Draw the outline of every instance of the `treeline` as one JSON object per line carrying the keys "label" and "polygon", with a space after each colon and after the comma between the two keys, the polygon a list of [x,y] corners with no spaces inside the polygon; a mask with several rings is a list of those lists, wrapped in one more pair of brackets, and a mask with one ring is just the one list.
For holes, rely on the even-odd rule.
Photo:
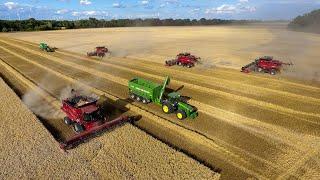
{"label": "treeline", "polygon": [[315,10],[309,13],[305,14],[301,16],[296,17],[293,21],[289,23],[288,28],[293,30],[311,32],[320,33],[320,8],[319,10]]}
{"label": "treeline", "polygon": [[211,19],[207,19],[203,18],[199,20],[181,19],[129,19],[107,20],[99,20],[95,18],[91,18],[82,20],[76,20],[72,21],[66,20],[38,20],[31,18],[27,20],[0,20],[0,29],[2,32],[25,31],[38,31],[49,30],[68,29],[91,28],[116,27],[128,27],[151,26],[192,26],[215,25],[238,24],[245,24],[257,21],[239,20],[231,20]]}

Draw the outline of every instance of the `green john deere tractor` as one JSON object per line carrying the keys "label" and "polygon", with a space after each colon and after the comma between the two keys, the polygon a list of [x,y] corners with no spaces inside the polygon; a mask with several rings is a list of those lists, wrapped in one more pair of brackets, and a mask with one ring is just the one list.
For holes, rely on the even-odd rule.
{"label": "green john deere tractor", "polygon": [[193,119],[197,117],[198,113],[196,108],[190,105],[181,97],[179,93],[173,92],[166,94],[165,92],[166,86],[170,83],[170,78],[167,76],[163,84],[164,85],[160,85],[151,81],[139,78],[135,78],[129,81],[128,85],[129,87],[129,97],[135,100],[140,101],[145,104],[152,102],[162,107],[162,111],[167,114],[175,113],[177,118],[181,120],[188,117]]}
{"label": "green john deere tractor", "polygon": [[56,48],[53,48],[49,46],[45,43],[40,43],[39,46],[40,49],[47,52],[54,52]]}

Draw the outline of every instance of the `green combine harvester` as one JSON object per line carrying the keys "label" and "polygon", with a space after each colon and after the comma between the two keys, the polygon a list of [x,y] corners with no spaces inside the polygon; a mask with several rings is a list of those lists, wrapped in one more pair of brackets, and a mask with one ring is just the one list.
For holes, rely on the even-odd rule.
{"label": "green combine harvester", "polygon": [[47,52],[54,52],[56,48],[52,48],[45,43],[40,43],[39,46],[40,49]]}
{"label": "green combine harvester", "polygon": [[166,94],[165,92],[166,86],[170,83],[170,78],[167,76],[162,86],[158,84],[150,81],[139,78],[135,78],[129,81],[128,85],[129,87],[129,97],[135,100],[140,101],[145,104],[152,102],[162,107],[163,112],[167,114],[176,113],[176,117],[181,120],[182,120],[188,117],[193,119],[197,117],[198,113],[196,108],[190,105],[181,97],[179,93],[173,92]]}

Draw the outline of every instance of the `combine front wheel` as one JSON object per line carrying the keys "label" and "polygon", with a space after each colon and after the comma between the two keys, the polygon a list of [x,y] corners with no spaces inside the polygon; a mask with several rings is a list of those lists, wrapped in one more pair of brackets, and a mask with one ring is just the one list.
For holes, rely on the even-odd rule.
{"label": "combine front wheel", "polygon": [[74,126],[74,130],[76,133],[80,133],[85,130],[83,129],[85,128],[81,127],[83,126],[77,123],[75,123]]}
{"label": "combine front wheel", "polygon": [[64,117],[64,120],[65,124],[70,125],[72,124],[72,120],[71,122],[70,118],[66,117]]}

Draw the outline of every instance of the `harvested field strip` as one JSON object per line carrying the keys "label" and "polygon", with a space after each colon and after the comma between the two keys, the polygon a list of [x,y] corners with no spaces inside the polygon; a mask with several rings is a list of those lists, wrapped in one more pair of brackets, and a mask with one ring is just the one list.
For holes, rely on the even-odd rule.
{"label": "harvested field strip", "polygon": [[[129,61],[125,58],[112,58],[113,63],[104,61],[105,62],[97,61],[92,61],[92,59],[73,53],[67,52],[59,49],[56,53],[78,58],[76,59],[88,60],[93,63],[101,65],[109,66],[127,71],[134,72],[134,73],[147,75],[151,77],[159,78],[149,73],[144,73],[145,69],[149,69],[152,72],[159,72],[159,69],[161,69],[161,72],[172,73],[175,77],[188,77],[189,80],[201,81],[207,85],[211,85],[223,87],[234,90],[245,92],[249,94],[260,94],[265,92],[278,94],[283,95],[284,98],[295,98],[291,99],[303,102],[314,103],[320,103],[320,99],[308,96],[304,93],[303,95],[299,94],[292,93],[280,90],[277,90],[254,85],[246,84],[231,80],[224,79],[211,76],[202,75],[179,70],[175,69],[173,70],[169,68],[164,68],[161,64],[155,68],[155,66],[145,62],[135,61]],[[23,42],[32,46],[38,48],[35,44]],[[143,69],[137,68],[137,64],[144,68]],[[18,42],[22,40],[14,40]],[[140,69],[138,71],[133,69]],[[179,76],[179,74],[183,75],[184,76]]]}
{"label": "harvested field strip", "polygon": [[[45,100],[50,104],[57,109],[60,109],[60,102],[57,100],[51,97],[50,95],[43,91],[38,87],[31,83],[27,81],[24,81],[25,77],[24,78],[21,74],[13,73],[17,71],[16,70],[8,65],[0,58],[1,61],[0,62],[1,65],[6,68],[6,70],[12,73],[13,74],[15,74],[17,79],[18,79],[31,89],[31,90],[36,91],[37,95],[38,94]],[[2,49],[1,45],[0,48]]]}
{"label": "harvested field strip", "polygon": [[[199,86],[187,83],[185,83],[184,85],[192,89],[195,89],[200,90],[204,92],[216,94],[227,98],[236,100],[237,101],[242,101],[253,104],[262,108],[265,108],[273,110],[276,112],[282,111],[282,112],[286,113],[318,118],[320,117],[320,114],[316,113],[308,113],[297,110],[295,110],[281,106],[270,103],[259,101],[246,97],[239,96],[231,94],[225,92]],[[41,56],[68,66],[82,70],[100,77],[105,78],[124,85],[127,85],[127,79],[119,78],[109,74],[96,71],[95,69],[85,67],[85,66],[80,65],[73,63],[67,62],[63,60],[60,58],[58,58],[32,50],[28,49],[24,49],[27,51],[33,54],[35,54]],[[18,48],[22,48],[22,46],[15,45],[11,43],[6,42],[2,40],[0,40],[2,42]],[[179,84],[184,84],[179,81],[173,80],[172,82]],[[197,103],[197,101],[191,100],[190,101],[191,104]]]}
{"label": "harvested field strip", "polygon": [[19,177],[23,179],[104,179],[112,178],[117,179],[128,179],[132,178],[141,179],[146,179],[151,177],[163,179],[218,179],[219,175],[183,154],[169,147],[136,128],[132,126],[128,125],[123,126],[114,130],[107,135],[98,137],[72,150],[66,155],[61,153],[55,140],[50,135],[34,115],[23,105],[18,97],[14,93],[0,78],[0,87],[1,91],[0,98],[4,100],[0,105],[3,111],[0,115],[0,119],[3,121],[0,133],[3,135],[0,141],[1,153],[3,158],[0,159],[2,166],[0,176],[5,179],[15,179]]}
{"label": "harvested field strip", "polygon": [[[264,176],[256,172],[249,170],[256,166],[252,165],[247,161],[243,159],[239,156],[220,146],[213,141],[195,131],[181,126],[173,122],[174,124],[169,120],[163,121],[164,119],[150,112],[146,109],[141,109],[141,107],[137,107],[133,105],[125,103],[127,108],[128,108],[134,112],[150,118],[155,125],[165,127],[173,132],[176,132],[175,128],[182,129],[177,132],[180,136],[185,137],[190,140],[195,144],[199,144],[199,146],[203,146],[209,149],[214,152],[218,152],[217,156],[224,157],[228,157],[228,162],[232,164],[236,167],[243,170],[245,172],[257,177],[263,178]],[[79,82],[69,77],[65,76],[50,69],[46,67],[36,63],[15,53],[11,52],[14,55],[41,68],[43,68],[49,72],[51,72],[73,83]],[[105,95],[111,99],[118,100],[119,98],[109,94],[106,94],[102,91],[95,88],[92,88],[86,85],[81,83],[85,87],[92,90],[95,93],[99,95]],[[236,164],[241,164],[241,167],[240,167]],[[265,173],[264,171],[259,173]]]}
{"label": "harvested field strip", "polygon": [[269,162],[264,160],[264,162],[269,164],[269,167],[271,164],[271,166],[275,167],[279,167],[280,166],[274,165],[271,163],[270,165],[269,163]]}
{"label": "harvested field strip", "polygon": [[[285,84],[294,86],[308,90],[309,89],[316,90],[320,90],[320,87],[312,86],[300,83],[293,82],[289,81],[283,81],[283,80],[270,77],[264,77],[263,75],[253,74],[249,76],[251,77],[250,78],[258,80],[261,80],[275,83],[276,84]],[[236,71],[232,69],[220,68],[218,72],[217,73],[221,75],[230,74],[228,75],[234,76],[238,76],[240,70],[238,71]],[[151,65],[158,64],[157,66],[160,66],[164,64],[147,61],[148,60],[143,58],[132,56],[126,56],[131,59],[135,59],[139,60],[143,62]]]}
{"label": "harvested field strip", "polygon": [[[112,63],[107,61],[101,62],[102,61],[97,61],[77,55],[61,51],[56,52],[68,56],[75,57],[79,59],[85,60],[90,62],[108,67],[112,67],[137,74],[139,74],[161,80],[164,75],[169,75],[175,79],[183,79],[179,82],[183,83],[187,83],[183,80],[186,76],[188,78],[187,82],[192,82],[192,84],[201,82],[201,86],[211,88],[225,88],[229,90],[236,91],[232,94],[239,94],[239,92],[248,96],[256,95],[255,99],[260,100],[267,101],[271,103],[278,104],[282,102],[288,102],[288,100],[317,105],[320,104],[320,99],[308,96],[291,93],[283,91],[276,90],[250,85],[245,84],[233,81],[226,80],[219,78],[211,77],[200,75],[192,75],[191,73],[185,72],[175,73],[177,72],[169,72],[167,68],[159,70],[162,67],[147,66],[141,64],[141,68],[137,67],[136,62],[120,62],[124,59],[112,59]],[[269,96],[276,94],[281,95],[281,98],[274,98],[270,99]],[[197,78],[191,77],[196,76]],[[266,96],[262,99],[260,98]],[[148,71],[149,73],[145,72]],[[58,57],[58,56],[52,55]]]}

